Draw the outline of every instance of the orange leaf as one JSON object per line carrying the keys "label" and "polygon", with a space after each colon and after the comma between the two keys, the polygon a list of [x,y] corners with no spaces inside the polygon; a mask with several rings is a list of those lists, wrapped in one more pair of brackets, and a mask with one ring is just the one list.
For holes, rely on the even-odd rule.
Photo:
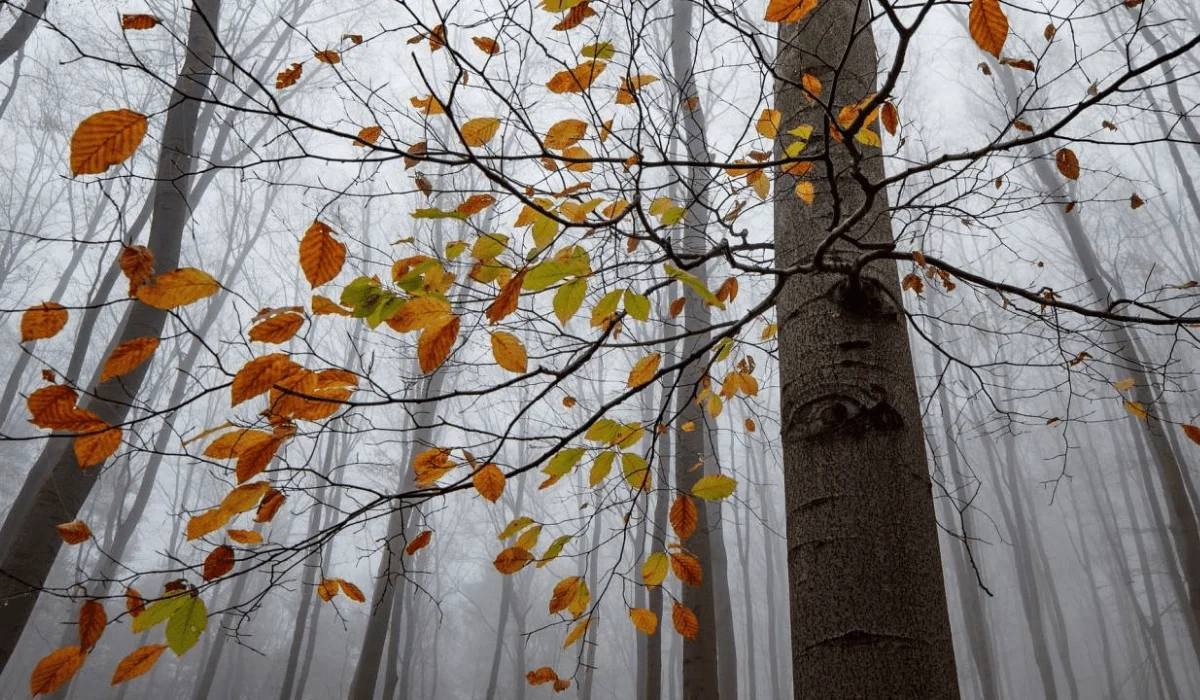
{"label": "orange leaf", "polygon": [[283,442],[284,438],[274,438],[270,440],[244,449],[238,457],[235,467],[236,480],[240,484],[261,473],[268,465],[274,457],[278,449]]}
{"label": "orange leaf", "polygon": [[469,215],[473,215],[485,209],[490,206],[496,201],[493,196],[486,194],[476,194],[470,196],[461,204],[456,207],[455,211],[461,213]]}
{"label": "orange leaf", "polygon": [[358,147],[362,147],[366,145],[374,145],[382,134],[382,128],[376,124],[371,126],[363,127],[359,132],[357,137],[352,144]]}
{"label": "orange leaf", "polygon": [[698,587],[702,585],[703,576],[700,561],[692,555],[685,552],[674,552],[669,555],[671,570],[680,581],[689,586]]}
{"label": "orange leaf", "polygon": [[527,354],[524,346],[515,335],[502,331],[496,331],[491,334],[491,344],[495,360],[500,367],[509,371],[522,374],[527,371]]}
{"label": "orange leaf", "polygon": [[672,621],[677,632],[683,637],[689,640],[694,640],[698,636],[699,630],[699,624],[696,615],[688,608],[678,602],[674,602],[672,612]]}
{"label": "orange leaf", "polygon": [[[238,457],[246,450],[256,445],[260,445],[272,439],[272,435],[263,431],[248,429],[238,429],[222,435],[205,449],[204,456],[216,459],[230,459]],[[241,491],[242,487],[238,487],[225,499],[228,501]],[[233,512],[242,512],[247,509],[243,508]],[[258,484],[253,484],[255,490],[259,489]],[[262,491],[258,491],[258,495],[261,496]],[[266,482],[257,482],[261,485]]]}
{"label": "orange leaf", "polygon": [[999,0],[972,0],[969,15],[969,28],[970,34],[980,48],[998,58],[1007,38],[1009,27],[1008,20],[1001,7]]}
{"label": "orange leaf", "polygon": [[125,109],[102,111],[82,120],[71,137],[69,159],[72,175],[97,174],[105,172],[109,167],[122,163],[131,157],[145,136],[147,129],[147,116]]}
{"label": "orange leaf", "polygon": [[658,619],[657,615],[648,609],[638,608],[633,608],[628,612],[632,622],[636,629],[646,635],[654,635],[657,629]]}
{"label": "orange leaf", "polygon": [[167,310],[186,305],[213,295],[220,290],[220,285],[209,274],[194,268],[182,268],[160,275],[151,282],[138,288],[135,296],[144,303],[155,308]]}
{"label": "orange leaf", "polygon": [[54,692],[72,678],[82,665],[87,655],[83,648],[76,646],[67,646],[56,650],[40,660],[33,670],[30,681],[30,690],[32,695],[46,694]]}
{"label": "orange leaf", "polygon": [[144,246],[125,246],[118,258],[119,266],[130,282],[129,296],[135,296],[138,287],[148,282],[153,276],[154,257],[152,252]]}
{"label": "orange leaf", "polygon": [[500,125],[500,120],[492,117],[482,117],[469,120],[462,125],[461,130],[462,139],[468,147],[477,147],[482,146],[489,142],[496,134]]}
{"label": "orange leaf", "polygon": [[881,112],[881,120],[884,127],[890,135],[895,135],[899,124],[899,117],[898,110],[892,102],[888,101],[883,104]]}
{"label": "orange leaf", "polygon": [[68,320],[68,311],[61,305],[54,302],[46,302],[28,309],[23,313],[20,324],[21,342],[25,342],[49,338],[57,334],[66,324]]}
{"label": "orange leaf", "polygon": [[698,511],[692,499],[687,494],[680,494],[670,508],[670,522],[677,536],[682,540],[687,540],[693,533],[698,521]]}
{"label": "orange leaf", "polygon": [[634,365],[629,374],[627,382],[628,387],[633,388],[644,385],[652,380],[658,369],[661,359],[661,353],[652,353],[640,359]]}
{"label": "orange leaf", "polygon": [[130,587],[126,590],[125,603],[126,611],[130,614],[131,618],[136,618],[144,611],[146,602],[137,589]]}
{"label": "orange leaf", "polygon": [[281,344],[292,338],[303,324],[304,317],[298,313],[288,312],[265,319],[251,328],[248,335],[250,340],[260,342],[276,344]]}
{"label": "orange leaf", "polygon": [[579,141],[586,133],[588,123],[577,119],[566,119],[556,123],[548,129],[544,141],[546,148],[559,150],[567,148]]}
{"label": "orange leaf", "polygon": [[498,54],[501,50],[498,44],[494,39],[486,37],[473,37],[472,42],[482,51],[490,55]]}
{"label": "orange leaf", "polygon": [[101,376],[101,383],[113,377],[124,375],[136,368],[152,355],[161,342],[158,337],[144,337],[130,340],[120,344],[113,352],[104,364]]}
{"label": "orange leaf", "polygon": [[120,445],[123,431],[119,428],[108,428],[103,422],[97,422],[90,425],[87,429],[91,434],[82,435],[74,440],[74,453],[80,468],[84,469],[103,462],[115,452]]}
{"label": "orange leaf", "polygon": [[114,686],[145,674],[153,667],[163,652],[167,649],[167,645],[147,645],[135,650],[120,661],[110,681]]}
{"label": "orange leaf", "polygon": [[275,86],[278,91],[295,84],[301,76],[303,68],[301,63],[292,63],[290,67],[285,69],[277,74],[276,82]]}
{"label": "orange leaf", "polygon": [[803,19],[818,6],[818,0],[769,0],[766,10],[765,20],[769,22],[786,23],[794,23]]}
{"label": "orange leaf", "polygon": [[264,541],[261,533],[253,530],[230,529],[225,532],[230,539],[236,543],[248,546],[260,544]]}
{"label": "orange leaf", "polygon": [[527,672],[526,677],[528,684],[534,686],[557,681],[558,677],[555,671],[549,667],[541,667],[535,670]]}
{"label": "orange leaf", "polygon": [[358,603],[365,603],[365,596],[360,588],[353,584],[343,579],[337,579],[337,582],[340,587],[343,594],[351,600]]}
{"label": "orange leaf", "polygon": [[460,320],[458,316],[447,314],[438,321],[427,327],[419,336],[417,352],[421,371],[426,374],[431,373],[443,364],[452,350],[460,329]]}
{"label": "orange leaf", "polygon": [[579,589],[580,577],[576,576],[572,576],[563,579],[554,586],[548,607],[549,614],[553,615],[566,609],[575,599]]}
{"label": "orange leaf", "polygon": [[281,353],[275,353],[250,360],[234,377],[231,388],[231,405],[235,406],[249,399],[265,393],[282,380],[300,371],[302,369],[286,355]]}
{"label": "orange leaf", "polygon": [[254,521],[259,523],[270,522],[286,500],[282,493],[274,489],[270,489],[267,494],[263,499],[255,515]]}
{"label": "orange leaf", "polygon": [[313,295],[311,303],[312,312],[316,315],[337,315],[349,317],[353,314],[349,311],[330,299],[321,295]]}
{"label": "orange leaf", "polygon": [[526,274],[522,272],[509,280],[500,291],[496,298],[486,311],[486,315],[492,325],[496,324],[517,309],[520,292]]}
{"label": "orange leaf", "polygon": [[432,541],[433,532],[429,530],[425,530],[420,533],[409,542],[405,549],[406,554],[411,556],[428,545]]}
{"label": "orange leaf", "polygon": [[121,16],[121,30],[145,30],[150,29],[156,26],[160,23],[159,19],[151,15],[145,14],[125,14]]}
{"label": "orange leaf", "polygon": [[325,284],[335,278],[344,264],[346,247],[331,236],[333,230],[325,223],[315,220],[307,230],[300,244],[300,265],[312,288]]}
{"label": "orange leaf", "polygon": [[325,579],[315,588],[318,595],[322,600],[327,602],[337,595],[340,588],[340,584],[338,579]]}
{"label": "orange leaf", "polygon": [[473,475],[472,482],[479,494],[490,502],[496,502],[502,494],[506,483],[506,478],[503,472],[496,464],[488,463]]}
{"label": "orange leaf", "polygon": [[584,20],[597,14],[596,12],[589,7],[589,0],[584,1],[570,8],[566,16],[562,18],[559,22],[551,28],[555,31],[568,31],[580,25]]}
{"label": "orange leaf", "polygon": [[547,88],[553,93],[574,93],[586,91],[598,76],[606,69],[607,63],[600,61],[592,60],[580,64],[571,70],[557,72],[547,84]]}
{"label": "orange leaf", "polygon": [[533,556],[529,551],[519,547],[511,547],[501,552],[494,560],[494,566],[501,574],[514,574],[524,568],[527,564],[533,560]]}
{"label": "orange leaf", "polygon": [[234,568],[235,560],[234,550],[227,545],[220,545],[207,556],[204,561],[202,575],[205,580],[212,580],[221,577],[228,573]]}
{"label": "orange leaf", "polygon": [[314,57],[320,62],[328,64],[337,64],[341,62],[340,54],[336,51],[332,50],[322,50],[314,53]]}
{"label": "orange leaf", "polygon": [[90,650],[102,636],[107,622],[107,616],[102,604],[94,600],[87,600],[80,609],[78,624],[78,629],[80,637],[80,645],[85,649]]}
{"label": "orange leaf", "polygon": [[1080,175],[1080,167],[1078,159],[1075,153],[1070,148],[1062,148],[1056,154],[1056,166],[1060,173],[1065,177],[1072,180],[1077,180]]}
{"label": "orange leaf", "polygon": [[92,534],[89,528],[85,522],[78,520],[71,522],[57,525],[56,528],[61,538],[69,545],[74,545],[79,544],[91,538]]}
{"label": "orange leaf", "polygon": [[186,527],[186,539],[190,541],[204,536],[224,526],[234,514],[219,507],[209,510],[199,515],[190,518]]}

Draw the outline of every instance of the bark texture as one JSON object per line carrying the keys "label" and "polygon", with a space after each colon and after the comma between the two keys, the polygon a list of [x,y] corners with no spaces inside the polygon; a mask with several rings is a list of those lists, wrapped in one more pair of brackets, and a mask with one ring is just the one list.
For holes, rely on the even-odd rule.
{"label": "bark texture", "polygon": [[[828,140],[827,113],[820,103],[809,104],[799,87],[803,73],[813,73],[827,87],[821,99],[831,101],[833,114],[875,92],[877,73],[874,41],[865,21],[866,4],[855,0],[826,0],[805,21],[781,26],[777,60],[776,107],[782,114],[780,150],[788,143],[787,131],[803,123],[815,127],[806,155],[824,154],[809,174],[816,191],[811,207],[794,194],[795,178],[784,174],[775,185],[775,238],[778,263],[787,268],[819,257],[829,271],[795,274],[787,281],[778,301],[781,401],[795,697],[828,700],[856,698],[941,700],[959,697],[931,490],[913,370],[895,263],[877,261],[858,271],[850,263],[862,253],[861,245],[887,246],[893,241],[884,193],[862,186],[857,178],[878,182],[884,175],[880,152],[847,139],[845,147]],[[822,245],[835,229],[841,233],[831,246]]]}

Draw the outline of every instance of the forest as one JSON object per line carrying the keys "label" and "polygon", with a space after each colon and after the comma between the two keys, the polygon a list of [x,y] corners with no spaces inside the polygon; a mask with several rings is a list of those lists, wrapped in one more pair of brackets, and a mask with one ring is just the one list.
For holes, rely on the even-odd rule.
{"label": "forest", "polygon": [[0,0],[0,697],[72,700],[537,700],[1186,700],[1200,696],[1200,378],[1200,96],[1200,2],[1156,0]]}

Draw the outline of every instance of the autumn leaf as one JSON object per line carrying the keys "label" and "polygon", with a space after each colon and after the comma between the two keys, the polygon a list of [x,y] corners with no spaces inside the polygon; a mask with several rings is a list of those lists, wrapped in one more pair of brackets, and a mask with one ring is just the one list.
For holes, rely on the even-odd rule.
{"label": "autumn leaf", "polygon": [[640,608],[631,608],[629,611],[630,618],[635,628],[640,632],[647,635],[651,635],[655,634],[657,630],[658,618],[656,614],[648,609]]}
{"label": "autumn leaf", "polygon": [[689,586],[698,587],[702,585],[703,575],[701,564],[698,558],[685,552],[674,552],[669,555],[670,569],[681,582]]}
{"label": "autumn leaf", "polygon": [[506,482],[506,478],[503,472],[497,465],[490,463],[485,465],[472,476],[472,482],[478,493],[484,498],[491,502],[496,502],[502,495]]}
{"label": "autumn leaf", "polygon": [[153,275],[154,256],[150,250],[143,246],[125,246],[118,258],[118,263],[120,268],[130,282],[129,296],[134,297],[138,288],[149,281]]}
{"label": "autumn leaf", "polygon": [[427,546],[432,541],[433,532],[429,530],[425,530],[420,533],[409,542],[405,549],[405,553],[410,556],[414,554]]}
{"label": "autumn leaf", "polygon": [[371,125],[361,129],[352,144],[357,147],[364,147],[368,145],[374,145],[382,134],[382,128],[378,125]]}
{"label": "autumn leaf", "polygon": [[231,529],[225,531],[230,540],[245,546],[249,546],[261,544],[263,540],[261,533],[253,530]]}
{"label": "autumn leaf", "polygon": [[40,660],[34,668],[30,680],[30,691],[33,696],[54,692],[72,678],[82,665],[87,655],[86,651],[81,646],[66,646],[52,652]]}
{"label": "autumn leaf", "polygon": [[137,589],[130,587],[126,589],[125,602],[125,607],[131,618],[137,618],[145,609],[146,602]]}
{"label": "autumn leaf", "polygon": [[54,336],[61,331],[68,321],[68,311],[60,304],[53,302],[45,302],[28,309],[23,313],[20,324],[21,342],[27,342],[50,338]]}
{"label": "autumn leaf", "polygon": [[74,440],[73,450],[80,468],[84,469],[101,463],[113,454],[119,448],[123,434],[121,429],[109,427],[100,420],[85,427],[80,432],[86,431],[91,434],[81,435]]}
{"label": "autumn leaf", "polygon": [[451,307],[447,301],[433,296],[425,296],[406,301],[387,322],[390,328],[401,333],[425,329],[443,322],[450,313]]}
{"label": "autumn leaf", "polygon": [[87,524],[79,519],[71,522],[57,525],[56,528],[60,536],[66,544],[71,545],[79,544],[91,538],[92,534]]}
{"label": "autumn leaf", "polygon": [[458,337],[460,326],[460,320],[458,316],[447,314],[424,329],[418,339],[417,355],[422,373],[429,374],[442,365],[449,355]]}
{"label": "autumn leaf", "polygon": [[316,588],[316,593],[323,601],[328,602],[337,595],[340,589],[340,584],[338,579],[325,579],[318,584]]}
{"label": "autumn leaf", "polygon": [[649,587],[661,585],[665,579],[669,569],[669,561],[666,552],[655,552],[648,557],[641,568],[641,574],[644,586]]}
{"label": "autumn leaf", "polygon": [[526,679],[529,685],[536,686],[557,681],[558,677],[555,671],[549,667],[542,667],[535,670],[527,672]]}
{"label": "autumn leaf", "polygon": [[1057,168],[1062,175],[1071,180],[1077,180],[1080,175],[1080,167],[1078,159],[1075,153],[1070,148],[1062,148],[1056,153],[1055,160]]}
{"label": "autumn leaf", "polygon": [[211,296],[220,290],[220,285],[209,274],[194,268],[181,268],[160,275],[149,283],[139,287],[136,292],[136,297],[144,303],[155,308],[166,310],[177,308]]}
{"label": "autumn leaf", "polygon": [[969,15],[969,30],[970,34],[980,48],[998,58],[1006,41],[1009,29],[1008,20],[1001,7],[999,0],[972,0]]}
{"label": "autumn leaf", "polygon": [[569,647],[581,639],[586,632],[590,623],[591,617],[589,616],[579,621],[571,630],[566,637],[563,644],[564,649]]}
{"label": "autumn leaf", "polygon": [[228,523],[233,514],[219,507],[209,510],[199,515],[190,518],[186,527],[186,539],[190,541],[204,536],[219,529]]}
{"label": "autumn leaf", "polygon": [[168,647],[164,645],[148,645],[139,648],[132,652],[120,661],[115,670],[110,682],[114,686],[145,674],[152,668],[162,654]]}
{"label": "autumn leaf", "polygon": [[627,386],[633,388],[644,385],[652,380],[658,369],[661,359],[661,353],[651,353],[637,361],[630,372],[627,381]]}
{"label": "autumn leaf", "polygon": [[301,267],[311,287],[316,288],[334,279],[341,270],[344,264],[346,251],[345,245],[336,240],[332,235],[332,229],[326,224],[320,221],[314,221],[307,230],[300,243],[299,251]]}
{"label": "autumn leaf", "polygon": [[670,508],[669,517],[673,529],[680,540],[687,540],[693,533],[698,521],[698,511],[692,499],[685,494],[680,494]]}
{"label": "autumn leaf", "polygon": [[479,147],[489,142],[497,132],[500,124],[499,119],[490,117],[482,117],[469,120],[461,126],[461,132],[464,143],[470,147]]}
{"label": "autumn leaf", "polygon": [[477,48],[487,54],[492,55],[498,54],[501,50],[498,44],[494,39],[487,37],[472,37],[472,41]]}
{"label": "autumn leaf", "polygon": [[553,93],[574,93],[586,91],[598,76],[607,68],[607,62],[592,60],[580,64],[569,70],[556,73],[547,84],[547,88]]}
{"label": "autumn leaf", "polygon": [[245,512],[257,506],[264,497],[271,489],[270,484],[265,480],[236,486],[222,501],[220,508],[234,514]]}
{"label": "autumn leaf", "polygon": [[1200,444],[1200,427],[1190,424],[1184,424],[1182,427],[1185,436],[1195,443]]}
{"label": "autumn leaf", "polygon": [[556,123],[549,128],[544,139],[544,143],[547,149],[563,150],[577,143],[586,133],[588,123],[577,119],[566,119]]}
{"label": "autumn leaf", "polygon": [[69,161],[72,175],[101,174],[113,165],[119,164],[129,159],[143,140],[147,130],[147,116],[127,109],[104,111],[92,115],[80,122],[71,138]]}
{"label": "autumn leaf", "polygon": [[301,63],[292,63],[290,66],[277,74],[275,86],[278,91],[294,85],[298,81],[302,74],[303,68]]}
{"label": "autumn leaf", "polygon": [[698,620],[693,611],[677,601],[673,602],[672,615],[672,619],[675,630],[683,637],[689,640],[695,640],[699,632],[699,625]]}
{"label": "autumn leaf", "polygon": [[881,111],[881,122],[890,135],[895,135],[899,125],[899,116],[897,108],[890,100],[883,104]]}
{"label": "autumn leaf", "polygon": [[255,522],[263,523],[270,522],[286,500],[286,497],[280,492],[272,488],[267,492],[259,506],[254,518]]}
{"label": "autumn leaf", "polygon": [[202,570],[202,575],[205,580],[211,580],[222,577],[234,568],[235,560],[234,550],[227,545],[220,545],[205,558]]}
{"label": "autumn leaf", "polygon": [[273,316],[262,321],[251,328],[248,334],[249,339],[253,341],[275,344],[281,344],[292,338],[304,323],[304,318],[300,313],[288,312]]}
{"label": "autumn leaf", "polygon": [[462,203],[457,206],[455,211],[465,214],[469,216],[481,212],[496,202],[495,197],[487,194],[474,194],[469,197]]}
{"label": "autumn leaf", "polygon": [[341,62],[340,54],[336,51],[332,50],[322,50],[314,53],[314,56],[319,62],[329,64],[337,64]]}
{"label": "autumn leaf", "polygon": [[1124,391],[1132,388],[1135,384],[1135,380],[1132,378],[1126,378],[1113,383],[1112,387],[1118,391]]}
{"label": "autumn leaf", "polygon": [[523,271],[508,281],[501,289],[495,300],[489,306],[486,311],[486,315],[492,325],[498,323],[517,309],[521,289],[524,282],[525,274]]}
{"label": "autumn leaf", "polygon": [[238,484],[240,484],[263,472],[272,460],[284,440],[274,437],[269,440],[254,445],[242,450],[238,456],[235,466],[235,476]]}
{"label": "autumn leaf", "polygon": [[1140,402],[1127,400],[1123,400],[1124,409],[1136,418],[1143,421],[1147,419],[1148,415],[1145,405]]}
{"label": "autumn leaf", "polygon": [[156,26],[160,23],[159,19],[151,15],[145,14],[123,14],[121,17],[121,30],[145,30],[150,29]]}
{"label": "autumn leaf", "polygon": [[818,6],[818,0],[769,0],[766,10],[765,20],[769,22],[786,23],[794,23],[802,20]]}
{"label": "autumn leaf", "polygon": [[95,600],[88,600],[81,607],[79,615],[78,626],[81,647],[86,650],[90,650],[102,636],[107,622],[107,616],[102,604]]}
{"label": "autumn leaf", "polygon": [[521,374],[527,372],[527,357],[525,347],[515,335],[502,331],[491,332],[491,344],[494,358],[500,367],[509,371]]}
{"label": "autumn leaf", "polygon": [[366,602],[365,596],[361,589],[354,584],[343,579],[336,579],[337,582],[342,592],[346,597],[355,602],[361,604]]}
{"label": "autumn leaf", "polygon": [[561,580],[554,586],[548,607],[548,611],[551,616],[567,609],[576,596],[581,579],[577,576],[570,576]]}
{"label": "autumn leaf", "polygon": [[234,376],[231,387],[231,405],[235,406],[249,399],[265,393],[278,383],[294,374],[302,369],[286,355],[281,353],[275,353],[250,360]]}
{"label": "autumn leaf", "polygon": [[718,501],[732,495],[737,485],[736,480],[723,474],[715,474],[702,477],[692,486],[691,494],[707,501]]}
{"label": "autumn leaf", "polygon": [[136,368],[151,356],[160,344],[159,337],[144,337],[130,340],[120,344],[112,353],[104,364],[101,375],[101,382],[105,382],[112,378],[126,374]]}
{"label": "autumn leaf", "polygon": [[770,139],[776,138],[781,121],[781,113],[777,110],[769,109],[763,109],[756,123],[756,129],[760,135]]}
{"label": "autumn leaf", "polygon": [[508,575],[516,573],[525,567],[529,562],[533,560],[533,555],[528,551],[522,548],[513,546],[504,550],[498,555],[494,561],[494,566],[500,573]]}

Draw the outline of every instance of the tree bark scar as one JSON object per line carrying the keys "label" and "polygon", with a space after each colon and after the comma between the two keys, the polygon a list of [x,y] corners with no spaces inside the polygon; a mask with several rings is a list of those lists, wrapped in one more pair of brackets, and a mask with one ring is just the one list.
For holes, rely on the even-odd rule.
{"label": "tree bark scar", "polygon": [[809,441],[823,439],[837,439],[849,434],[855,437],[860,437],[868,433],[901,430],[905,427],[904,419],[898,411],[892,407],[884,390],[877,386],[872,386],[871,396],[856,397],[836,391],[828,392],[800,404],[789,417],[787,428],[789,436],[793,439]]}
{"label": "tree bark scar", "polygon": [[868,645],[903,646],[928,646],[928,642],[915,638],[901,635],[874,633],[859,629],[852,629],[841,635],[823,640],[809,648],[836,646],[844,647]]}
{"label": "tree bark scar", "polygon": [[828,293],[828,297],[851,315],[863,321],[894,322],[900,313],[896,301],[880,282],[870,277],[860,276],[854,284],[849,278],[843,277],[833,284]]}

